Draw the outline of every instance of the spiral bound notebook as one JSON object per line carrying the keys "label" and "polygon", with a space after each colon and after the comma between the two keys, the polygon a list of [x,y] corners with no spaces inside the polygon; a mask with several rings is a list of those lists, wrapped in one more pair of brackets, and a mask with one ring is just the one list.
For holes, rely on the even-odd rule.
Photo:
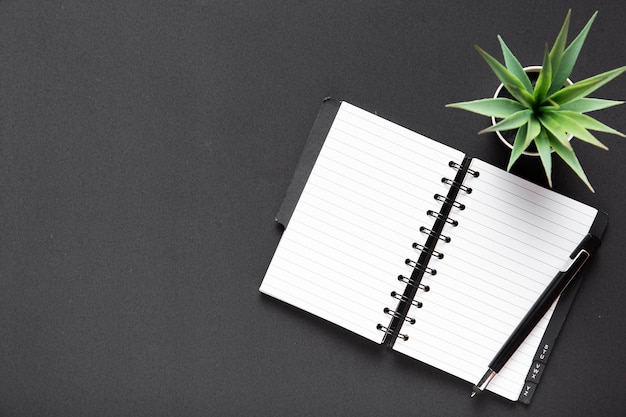
{"label": "spiral bound notebook", "polygon": [[[590,231],[601,238],[608,216],[591,207],[531,183],[480,160],[344,102],[325,100],[313,127],[300,164],[276,219],[286,227],[261,285],[260,291],[418,360],[475,384],[491,359],[555,274],[567,264],[571,254]],[[489,390],[513,401],[530,402],[579,282],[575,281],[559,299],[488,387]]]}

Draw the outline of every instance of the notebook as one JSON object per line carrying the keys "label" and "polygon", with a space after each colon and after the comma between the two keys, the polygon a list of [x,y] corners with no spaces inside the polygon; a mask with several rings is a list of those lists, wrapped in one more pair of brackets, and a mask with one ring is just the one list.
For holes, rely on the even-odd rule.
{"label": "notebook", "polygon": [[[328,98],[323,104],[312,129],[300,163],[276,219],[286,227],[260,287],[260,292],[295,306],[368,339],[474,384],[478,381],[495,354],[549,282],[568,262],[570,256],[589,232],[601,237],[608,220],[604,212],[539,186],[348,103]],[[512,401],[530,403],[579,282],[580,273],[491,383],[487,389]]]}

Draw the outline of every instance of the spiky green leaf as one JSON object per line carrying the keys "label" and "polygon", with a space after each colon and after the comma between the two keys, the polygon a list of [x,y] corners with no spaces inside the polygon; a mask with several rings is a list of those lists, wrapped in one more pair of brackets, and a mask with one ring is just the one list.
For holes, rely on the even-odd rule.
{"label": "spiky green leaf", "polygon": [[571,13],[571,8],[567,13],[564,21],[553,46],[550,52],[550,59],[553,71],[551,82],[553,81],[554,76],[557,72],[560,66],[563,55],[565,48],[568,33],[569,29],[569,25]]}
{"label": "spiky green leaf", "polygon": [[475,48],[483,58],[504,86],[514,97],[525,105],[526,104],[516,91],[511,90],[510,86],[514,86],[516,90],[522,90],[532,97],[532,95],[527,91],[522,82],[510,71],[496,59],[478,46],[477,44]]}
{"label": "spiky green leaf", "polygon": [[524,106],[529,109],[533,109],[535,105],[534,96],[523,88],[510,84],[505,84],[505,86],[510,93]]}
{"label": "spiky green leaf", "polygon": [[561,107],[556,103],[552,102],[547,105],[540,106],[538,109],[538,114],[546,112],[554,111],[558,111]]}
{"label": "spiky green leaf", "polygon": [[530,116],[528,123],[527,134],[525,142],[525,148],[527,148],[533,140],[540,134],[541,130],[541,124],[534,114]]}
{"label": "spiky green leaf", "polygon": [[558,91],[548,97],[548,99],[562,105],[578,99],[582,98],[601,87],[626,71],[626,65],[618,68],[581,80]]}
{"label": "spiky green leaf", "polygon": [[550,87],[552,79],[552,67],[550,58],[549,57],[548,46],[546,43],[544,54],[542,66],[540,73],[535,86],[534,95],[534,103],[541,103],[545,97]]}
{"label": "spiky green leaf", "polygon": [[540,133],[535,139],[535,144],[539,153],[541,162],[544,169],[549,186],[552,187],[551,171],[552,167],[552,163],[550,141],[547,132],[543,129],[541,129]]}
{"label": "spiky green leaf", "polygon": [[[563,126],[559,123],[558,119],[554,119],[552,112],[545,112],[539,116],[539,121],[549,134],[550,139],[554,139],[559,142],[566,147],[571,148],[571,143],[570,145],[568,135]],[[551,140],[551,146],[552,144],[553,140]]]}
{"label": "spiky green leaf", "polygon": [[587,23],[576,37],[565,50],[557,71],[556,67],[552,85],[548,93],[549,96],[559,90],[566,82],[572,71],[592,24],[596,17],[598,12],[596,11],[592,16]]}
{"label": "spiky green leaf", "polygon": [[518,102],[507,98],[488,98],[476,100],[456,103],[445,105],[448,107],[462,109],[486,116],[491,116],[499,118],[505,118],[514,113],[525,109],[525,107]]}
{"label": "spiky green leaf", "polygon": [[619,101],[602,99],[592,98],[582,98],[566,103],[559,108],[562,110],[567,110],[581,113],[585,113],[589,112],[608,108],[614,106],[619,105],[624,103],[624,101]]}
{"label": "spiky green leaf", "polygon": [[586,129],[591,130],[612,134],[623,137],[626,137],[624,134],[610,127],[588,115],[579,113],[572,111],[562,111],[561,113],[578,123]]}
{"label": "spiky green leaf", "polygon": [[497,37],[501,46],[506,68],[521,81],[526,90],[530,93],[534,92],[530,79],[517,58],[511,51],[499,34]]}
{"label": "spiky green leaf", "polygon": [[572,135],[577,138],[593,145],[601,148],[605,150],[609,149],[603,144],[584,127],[580,124],[573,118],[567,116],[565,112],[555,112],[551,114],[554,119],[560,123],[563,128],[567,133]]}
{"label": "spiky green leaf", "polygon": [[518,130],[514,141],[513,148],[511,152],[507,168],[509,172],[513,165],[521,155],[526,148],[525,143],[527,129],[527,125],[522,125]]}
{"label": "spiky green leaf", "polygon": [[493,125],[479,132],[479,134],[490,132],[502,131],[515,129],[527,123],[532,113],[533,112],[527,109],[515,113]]}
{"label": "spiky green leaf", "polygon": [[558,141],[553,141],[552,146],[555,151],[567,164],[578,176],[588,187],[592,192],[595,192],[588,179],[573,149],[565,147]]}

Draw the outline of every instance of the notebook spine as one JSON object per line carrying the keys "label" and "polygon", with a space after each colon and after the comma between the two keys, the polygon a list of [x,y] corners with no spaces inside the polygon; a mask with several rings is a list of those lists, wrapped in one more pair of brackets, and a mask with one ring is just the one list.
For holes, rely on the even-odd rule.
{"label": "notebook spine", "polygon": [[453,161],[449,162],[449,166],[457,171],[453,179],[442,177],[442,182],[450,187],[447,195],[435,194],[433,198],[442,204],[438,210],[428,210],[426,214],[434,219],[434,224],[430,227],[423,226],[418,230],[426,236],[426,242],[422,244],[416,242],[411,246],[419,253],[416,259],[406,259],[404,263],[412,269],[410,276],[399,275],[397,279],[405,284],[405,288],[402,294],[392,290],[390,296],[397,300],[397,306],[393,309],[386,307],[383,312],[391,316],[388,326],[377,324],[377,328],[384,333],[383,342],[391,348],[398,338],[407,341],[410,336],[400,332],[405,322],[410,325],[416,323],[416,318],[407,316],[411,307],[422,308],[423,303],[415,299],[419,291],[428,292],[430,287],[421,283],[425,274],[436,276],[437,270],[429,266],[431,258],[444,259],[444,252],[436,249],[438,242],[450,243],[451,237],[443,234],[444,226],[449,225],[456,227],[460,223],[455,219],[450,217],[451,209],[465,210],[465,205],[456,201],[460,192],[471,193],[473,189],[463,184],[467,174],[478,178],[479,173],[469,168],[471,159],[466,156],[461,163]]}

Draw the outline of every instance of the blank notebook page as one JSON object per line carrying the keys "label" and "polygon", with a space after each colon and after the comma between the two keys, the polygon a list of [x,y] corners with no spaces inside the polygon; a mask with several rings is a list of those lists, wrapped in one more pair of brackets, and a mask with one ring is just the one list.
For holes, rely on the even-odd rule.
{"label": "blank notebook page", "polygon": [[261,292],[291,304],[381,344],[384,334],[376,328],[379,323],[387,327],[391,317],[383,311],[385,307],[394,307],[396,302],[389,293],[394,290],[402,293],[405,287],[396,277],[405,270],[405,258],[417,258],[411,245],[420,237],[419,226],[433,224],[433,219],[425,214],[428,209],[436,209],[440,204],[433,197],[434,193],[447,194],[448,187],[440,181],[443,175],[454,175],[454,170],[448,166],[450,160],[461,162],[464,154],[344,102],[338,112],[294,212],[282,237],[260,288]]}
{"label": "blank notebook page", "polygon": [[[491,360],[543,290],[560,269],[564,269],[571,254],[588,232],[597,212],[594,208],[542,188],[477,159],[473,159],[470,168],[481,173],[477,179],[468,174],[464,183],[473,189],[471,194],[460,192],[457,200],[467,206],[463,211],[454,207],[449,217],[458,221],[458,226],[446,225],[443,234],[452,238],[449,243],[439,242],[436,249],[444,254],[443,260],[432,258],[429,266],[438,271],[434,276],[425,275],[423,283],[430,286],[431,291],[418,293],[417,300],[424,302],[421,309],[412,308],[408,314],[416,319],[416,325],[404,325],[402,331],[410,337],[408,341],[397,340],[394,349],[473,383],[479,380]],[[553,310],[551,309],[488,387],[492,391],[512,400],[517,400]]]}

